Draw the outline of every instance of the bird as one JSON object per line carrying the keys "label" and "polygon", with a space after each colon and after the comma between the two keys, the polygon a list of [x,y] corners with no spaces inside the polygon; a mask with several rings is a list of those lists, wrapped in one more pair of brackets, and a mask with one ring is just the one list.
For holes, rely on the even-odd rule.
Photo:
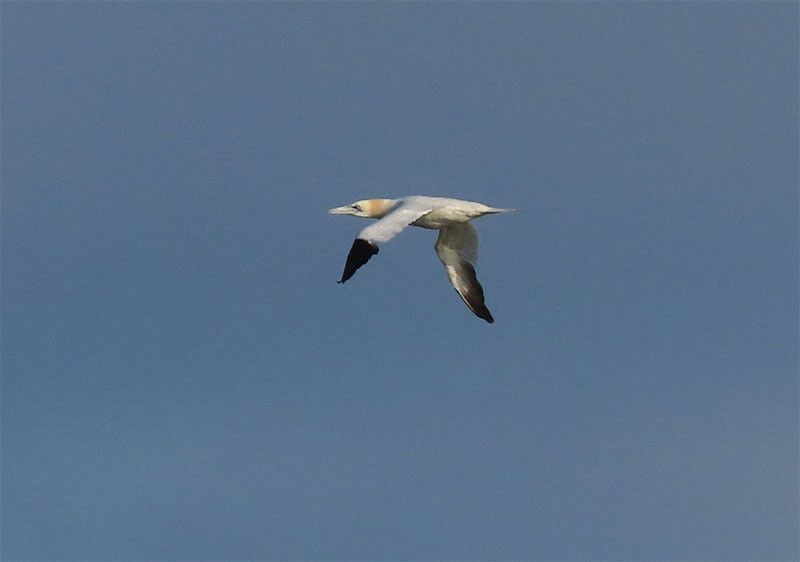
{"label": "bird", "polygon": [[478,245],[478,235],[476,229],[469,221],[480,216],[510,211],[515,209],[495,208],[476,202],[450,198],[417,195],[393,199],[383,198],[360,200],[350,204],[330,209],[328,213],[336,215],[348,215],[379,220],[359,232],[348,254],[341,279],[338,283],[343,284],[374,255],[379,252],[379,243],[387,242],[408,226],[439,230],[439,234],[434,247],[436,253],[443,265],[453,287],[469,309],[478,317],[492,324],[494,319],[485,302],[483,289],[476,276],[474,265],[477,261]]}

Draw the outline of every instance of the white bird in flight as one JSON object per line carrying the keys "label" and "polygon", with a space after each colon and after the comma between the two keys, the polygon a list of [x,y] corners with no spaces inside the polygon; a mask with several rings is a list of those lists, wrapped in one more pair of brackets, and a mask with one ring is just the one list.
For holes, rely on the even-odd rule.
{"label": "white bird in flight", "polygon": [[513,210],[490,207],[480,203],[449,198],[422,196],[410,196],[398,199],[371,199],[357,201],[351,204],[331,209],[328,213],[380,219],[359,232],[349,252],[340,283],[344,283],[379,250],[377,243],[387,242],[408,225],[439,230],[439,235],[435,245],[435,251],[444,266],[453,287],[474,314],[492,324],[494,320],[484,301],[483,289],[477,279],[474,267],[478,251],[478,236],[476,230],[468,221],[484,215]]}

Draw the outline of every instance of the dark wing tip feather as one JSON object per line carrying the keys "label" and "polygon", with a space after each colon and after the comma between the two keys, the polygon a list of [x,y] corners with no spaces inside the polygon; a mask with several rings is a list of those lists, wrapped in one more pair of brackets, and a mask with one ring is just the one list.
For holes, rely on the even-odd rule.
{"label": "dark wing tip feather", "polygon": [[477,302],[477,299],[473,299],[471,295],[466,295],[464,299],[470,309],[475,315],[489,323],[493,323],[494,319],[491,313],[482,300]]}
{"label": "dark wing tip feather", "polygon": [[491,324],[494,320],[493,316],[485,304],[484,297],[484,293],[482,287],[479,283],[473,266],[468,263],[464,263],[463,265],[469,281],[467,289],[462,292],[457,291],[469,308],[475,315]]}
{"label": "dark wing tip feather", "polygon": [[379,249],[377,245],[369,241],[363,239],[357,238],[354,242],[348,254],[341,280],[337,283],[344,283],[363,265],[371,258],[371,256],[378,253]]}

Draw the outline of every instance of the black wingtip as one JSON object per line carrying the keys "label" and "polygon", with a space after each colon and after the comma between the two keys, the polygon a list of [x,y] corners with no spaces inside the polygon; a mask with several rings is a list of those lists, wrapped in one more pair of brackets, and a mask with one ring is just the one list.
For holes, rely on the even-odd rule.
{"label": "black wingtip", "polygon": [[484,298],[484,292],[482,287],[478,280],[473,266],[468,263],[464,263],[464,270],[469,280],[468,288],[462,293],[456,289],[456,291],[462,298],[472,312],[478,317],[491,324],[494,322],[494,318],[485,303]]}
{"label": "black wingtip", "polygon": [[491,313],[484,303],[480,302],[476,302],[472,299],[468,300],[466,297],[462,300],[464,300],[471,312],[472,312],[478,317],[484,320],[490,324],[494,323],[494,319]]}
{"label": "black wingtip", "polygon": [[468,306],[473,313],[480,318],[491,324],[494,323],[494,319],[491,313],[483,302],[476,303],[467,301]]}
{"label": "black wingtip", "polygon": [[348,254],[341,280],[337,283],[343,284],[363,265],[371,258],[371,256],[378,253],[379,249],[377,245],[367,240],[357,238],[354,242]]}

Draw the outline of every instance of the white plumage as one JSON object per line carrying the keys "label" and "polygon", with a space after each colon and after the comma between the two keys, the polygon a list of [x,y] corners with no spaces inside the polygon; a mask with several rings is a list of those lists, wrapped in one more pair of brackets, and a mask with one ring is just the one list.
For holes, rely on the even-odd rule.
{"label": "white plumage", "polygon": [[477,279],[474,267],[478,253],[478,235],[470,220],[485,215],[512,210],[490,207],[480,203],[449,198],[422,196],[411,196],[398,199],[370,199],[331,209],[330,214],[345,214],[359,217],[380,219],[360,231],[350,250],[340,282],[344,283],[379,250],[377,243],[387,242],[408,225],[440,230],[435,246],[435,250],[445,269],[454,288],[474,314],[492,324],[494,320],[484,301],[483,289]]}

